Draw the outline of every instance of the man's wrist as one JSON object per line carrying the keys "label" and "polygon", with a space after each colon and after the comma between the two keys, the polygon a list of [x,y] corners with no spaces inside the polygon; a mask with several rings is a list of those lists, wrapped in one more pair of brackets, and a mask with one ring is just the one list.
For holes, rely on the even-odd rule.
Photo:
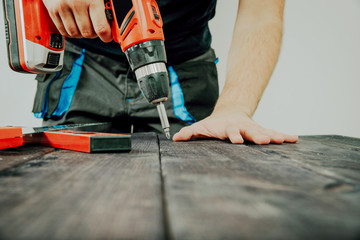
{"label": "man's wrist", "polygon": [[227,102],[217,103],[211,115],[213,116],[217,116],[222,115],[220,116],[231,115],[242,115],[246,116],[250,118],[252,117],[254,111],[252,111],[250,107],[243,105],[233,103],[235,102],[231,102],[225,103]]}
{"label": "man's wrist", "polygon": [[236,114],[236,113],[240,114],[241,113],[251,118],[255,111],[258,103],[258,99],[251,95],[246,94],[239,86],[237,86],[230,89],[225,87],[220,95],[216,104],[213,111],[213,114],[222,113],[220,114],[229,113]]}

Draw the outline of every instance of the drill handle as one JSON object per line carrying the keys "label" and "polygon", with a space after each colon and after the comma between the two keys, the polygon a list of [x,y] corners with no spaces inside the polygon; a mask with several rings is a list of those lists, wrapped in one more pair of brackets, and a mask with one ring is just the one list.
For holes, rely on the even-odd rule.
{"label": "drill handle", "polygon": [[162,28],[163,24],[158,5],[155,0],[132,0],[133,6],[123,20],[120,26],[119,22],[123,19],[119,20],[116,14],[116,9],[118,9],[114,7],[114,1],[117,4],[121,4],[119,0],[105,0],[105,7],[106,11],[111,11],[112,15],[109,20],[111,25],[114,41],[119,43],[121,47],[123,52],[124,52],[130,47],[136,44],[147,41],[154,40],[160,40],[164,41],[164,36]]}

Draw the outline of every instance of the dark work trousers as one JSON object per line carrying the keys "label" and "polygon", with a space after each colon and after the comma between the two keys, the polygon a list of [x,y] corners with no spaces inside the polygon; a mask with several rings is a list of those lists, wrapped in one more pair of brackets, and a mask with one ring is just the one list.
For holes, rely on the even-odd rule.
{"label": "dark work trousers", "polygon": [[[132,132],[163,132],[161,126],[156,106],[147,102],[140,90],[134,75],[126,61],[121,61],[85,50],[67,42],[66,46],[63,69],[59,73],[40,75],[36,76],[38,83],[33,110],[36,117],[43,118],[43,125],[47,126],[52,125],[77,123],[106,122],[111,123],[102,131],[127,133]],[[170,93],[165,105],[170,124],[170,131],[173,135],[183,127],[207,117],[212,111],[219,94],[216,64],[216,57],[213,49],[209,49],[206,53],[188,61],[168,67],[170,75]]]}

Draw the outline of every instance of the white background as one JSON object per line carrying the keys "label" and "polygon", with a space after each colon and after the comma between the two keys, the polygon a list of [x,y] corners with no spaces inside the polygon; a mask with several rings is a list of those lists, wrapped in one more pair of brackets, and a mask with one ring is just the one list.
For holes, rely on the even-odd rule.
{"label": "white background", "polygon": [[[305,135],[326,134],[336,134],[360,137],[360,42],[360,0],[288,0],[285,7],[284,32],[283,43],[278,64],[256,112],[254,119],[265,127],[293,134]],[[11,125],[41,125],[41,121],[34,118],[31,112],[36,86],[36,82],[33,75],[15,73],[10,70],[7,64],[3,17],[2,9],[0,19],[0,79],[0,126]],[[236,15],[238,0],[218,0],[216,17],[209,23],[213,34],[213,45],[220,60],[218,67],[221,89],[224,85],[227,54],[229,49],[233,27]]]}

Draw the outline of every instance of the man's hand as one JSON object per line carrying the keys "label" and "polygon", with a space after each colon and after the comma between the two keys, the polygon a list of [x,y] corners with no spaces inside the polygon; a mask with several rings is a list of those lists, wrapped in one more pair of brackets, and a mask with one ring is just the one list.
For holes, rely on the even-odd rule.
{"label": "man's hand", "polygon": [[280,49],[282,33],[284,0],[239,0],[238,12],[234,30],[233,38],[229,53],[225,86],[220,95],[213,112],[209,117],[190,126],[183,128],[173,137],[174,141],[188,140],[192,138],[216,138],[224,140],[228,139],[233,143],[242,143],[246,140],[259,144],[263,144],[289,142],[296,142],[298,137],[280,133],[275,131],[263,128],[252,120],[251,117],[254,113],[258,103],[275,67]]}
{"label": "man's hand", "polygon": [[110,42],[112,38],[110,25],[105,14],[104,0],[42,0],[49,13],[55,25],[61,34],[67,37],[78,38],[93,38],[100,37],[101,40],[105,42]]}
{"label": "man's hand", "polygon": [[219,115],[213,114],[206,118],[190,126],[185,127],[175,134],[173,138],[174,141],[186,141],[195,138],[217,138],[223,140],[229,140],[235,144],[241,144],[245,141],[249,141],[258,144],[266,144],[273,143],[280,144],[284,142],[294,143],[298,141],[298,137],[263,128],[252,120],[250,117],[242,113],[236,114],[233,113],[225,115],[226,114]]}

